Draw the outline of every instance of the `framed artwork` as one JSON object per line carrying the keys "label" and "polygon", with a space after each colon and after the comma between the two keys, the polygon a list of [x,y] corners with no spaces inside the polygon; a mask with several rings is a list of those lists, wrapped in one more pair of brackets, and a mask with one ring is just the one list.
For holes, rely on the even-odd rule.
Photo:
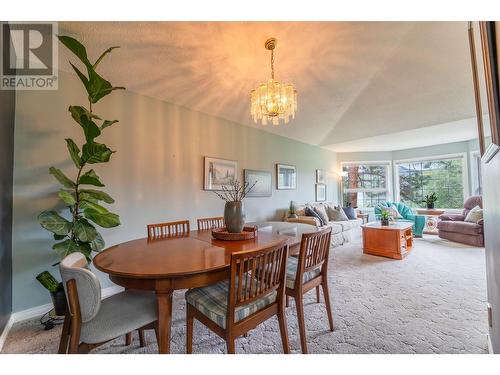
{"label": "framed artwork", "polygon": [[326,201],[326,184],[319,184],[319,183],[315,185],[316,187],[316,195],[315,193],[316,198],[316,202],[322,202]]}
{"label": "framed artwork", "polygon": [[237,177],[237,162],[235,161],[215,158],[209,157],[204,157],[204,190],[222,190],[222,185],[227,187],[233,183]]}
{"label": "framed artwork", "polygon": [[276,164],[276,175],[277,173],[276,179],[277,189],[282,190],[289,190],[296,189],[296,167],[294,166],[282,164]]}
{"label": "framed artwork", "polygon": [[316,171],[316,183],[318,184],[322,184],[326,183],[326,174],[324,170],[318,169]]}
{"label": "framed artwork", "polygon": [[255,182],[255,185],[246,197],[268,197],[272,196],[272,176],[271,172],[267,171],[258,170],[244,169],[244,184],[248,183],[251,187]]}
{"label": "framed artwork", "polygon": [[495,22],[490,22],[482,21],[480,22],[469,22],[468,32],[475,101],[477,123],[480,152],[483,161],[488,162],[496,153],[500,147],[500,102],[499,98],[500,90],[500,75],[498,63],[499,59],[498,53],[499,41],[495,27]]}

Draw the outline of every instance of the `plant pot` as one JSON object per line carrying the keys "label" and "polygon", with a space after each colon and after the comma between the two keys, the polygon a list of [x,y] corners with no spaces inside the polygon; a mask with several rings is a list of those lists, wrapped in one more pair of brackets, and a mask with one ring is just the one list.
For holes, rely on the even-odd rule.
{"label": "plant pot", "polygon": [[55,312],[55,315],[60,316],[64,316],[66,313],[67,305],[66,296],[64,290],[59,290],[55,292],[50,292],[51,297]]}
{"label": "plant pot", "polygon": [[434,209],[434,203],[427,203],[427,209]]}
{"label": "plant pot", "polygon": [[381,219],[381,225],[384,226],[389,226],[389,219]]}
{"label": "plant pot", "polygon": [[242,232],[245,222],[245,211],[244,207],[243,202],[239,201],[235,201],[233,202],[226,202],[224,212],[224,218],[227,231],[231,233],[238,233]]}

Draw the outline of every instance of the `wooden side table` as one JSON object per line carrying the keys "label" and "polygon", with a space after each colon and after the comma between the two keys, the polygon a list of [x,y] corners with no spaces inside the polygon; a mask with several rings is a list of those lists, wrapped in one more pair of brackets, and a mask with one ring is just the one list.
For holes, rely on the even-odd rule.
{"label": "wooden side table", "polygon": [[425,228],[424,232],[422,233],[428,234],[432,234],[437,235],[438,233],[437,229],[438,217],[445,212],[444,210],[434,209],[418,209],[416,210],[417,214],[422,215],[426,217]]}
{"label": "wooden side table", "polygon": [[362,223],[364,224],[368,223],[369,218],[369,214],[367,213],[358,212],[356,216],[357,218],[361,218],[362,219]]}

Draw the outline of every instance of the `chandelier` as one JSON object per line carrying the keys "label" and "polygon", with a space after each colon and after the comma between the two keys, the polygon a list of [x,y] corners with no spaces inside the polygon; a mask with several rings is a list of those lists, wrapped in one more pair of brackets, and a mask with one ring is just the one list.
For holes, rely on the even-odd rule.
{"label": "chandelier", "polygon": [[274,52],[277,42],[276,38],[270,38],[265,43],[265,48],[271,51],[271,79],[266,83],[262,83],[255,89],[251,91],[251,114],[256,124],[260,120],[263,126],[269,122],[277,126],[281,122],[288,123],[290,118],[294,119],[297,108],[297,92],[292,84],[285,84],[275,80],[274,69]]}

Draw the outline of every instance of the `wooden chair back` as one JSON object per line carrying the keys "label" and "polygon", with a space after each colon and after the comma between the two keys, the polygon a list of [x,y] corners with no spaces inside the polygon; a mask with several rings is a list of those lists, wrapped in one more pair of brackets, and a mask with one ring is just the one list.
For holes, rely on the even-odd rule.
{"label": "wooden chair back", "polygon": [[326,272],[328,261],[331,238],[331,233],[332,229],[330,227],[317,232],[307,233],[302,235],[299,255],[298,260],[298,266],[297,270],[296,283],[300,283],[303,279],[303,273],[319,268],[322,268],[322,272]]}
{"label": "wooden chair back", "polygon": [[236,307],[250,303],[262,297],[273,291],[277,291],[278,295],[276,301],[283,301],[285,288],[286,276],[286,264],[288,256],[288,246],[285,239],[277,245],[259,250],[235,253],[231,254],[231,260],[228,317],[228,322],[232,322],[234,318],[234,312]]}
{"label": "wooden chair back", "polygon": [[197,222],[198,230],[209,230],[213,228],[223,228],[225,225],[224,218],[222,217],[212,217],[210,218],[203,218],[197,219]]}
{"label": "wooden chair back", "polygon": [[181,221],[169,222],[164,223],[152,224],[147,225],[148,240],[153,240],[172,237],[181,236],[185,236],[189,235],[190,229],[190,224],[188,220]]}

